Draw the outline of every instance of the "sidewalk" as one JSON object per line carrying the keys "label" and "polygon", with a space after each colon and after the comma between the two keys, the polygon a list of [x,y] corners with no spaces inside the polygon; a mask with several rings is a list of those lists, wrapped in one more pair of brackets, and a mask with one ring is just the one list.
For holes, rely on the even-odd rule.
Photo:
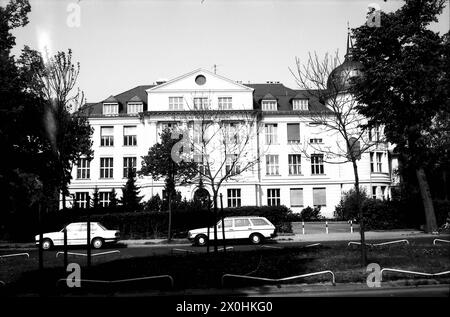
{"label": "sidewalk", "polygon": [[[360,236],[359,232],[352,233],[348,232],[346,233],[329,233],[307,234],[303,235],[301,234],[297,234],[290,236],[279,236],[275,238],[276,241],[281,242],[306,242],[329,241],[360,241]],[[416,230],[411,230],[406,229],[402,230],[376,231],[369,231],[365,232],[365,239],[368,240],[402,239],[415,238],[428,238],[433,239],[441,237],[441,238],[449,235],[435,235],[426,233],[422,231]]]}

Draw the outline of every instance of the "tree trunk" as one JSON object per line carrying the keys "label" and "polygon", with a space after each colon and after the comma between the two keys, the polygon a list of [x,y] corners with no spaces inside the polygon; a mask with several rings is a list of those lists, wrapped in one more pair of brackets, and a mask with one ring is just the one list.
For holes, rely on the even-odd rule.
{"label": "tree trunk", "polygon": [[172,235],[171,236],[172,224],[172,202],[171,193],[169,193],[168,202],[168,211],[169,215],[168,224],[168,240],[170,243],[171,239]]}
{"label": "tree trunk", "polygon": [[424,169],[421,167],[416,169],[416,174],[421,195],[425,213],[426,219],[426,232],[431,233],[437,232],[437,224],[433,205],[432,198],[429,186]]}
{"label": "tree trunk", "polygon": [[360,231],[361,253],[361,263],[363,267],[367,266],[367,253],[365,241],[365,235],[364,218],[362,206],[361,207],[360,194],[359,179],[358,168],[357,163],[355,158],[353,158],[352,161],[353,168],[355,181],[354,185],[355,187],[356,198],[357,204],[358,214],[360,225]]}
{"label": "tree trunk", "polygon": [[218,251],[217,241],[218,237],[217,232],[217,225],[218,211],[217,200],[218,196],[216,191],[214,191],[213,194],[214,212],[214,219],[213,217],[214,223],[214,252],[217,253]]}

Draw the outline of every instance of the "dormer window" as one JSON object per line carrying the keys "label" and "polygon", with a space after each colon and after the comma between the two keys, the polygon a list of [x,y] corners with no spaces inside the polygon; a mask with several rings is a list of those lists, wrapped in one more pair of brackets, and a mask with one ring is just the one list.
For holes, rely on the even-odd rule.
{"label": "dormer window", "polygon": [[104,103],[103,106],[103,114],[106,115],[117,115],[119,111],[118,103]]}
{"label": "dormer window", "polygon": [[293,110],[308,110],[308,99],[294,99],[292,100]]}
{"label": "dormer window", "polygon": [[263,100],[262,103],[262,110],[265,111],[276,111],[277,109],[277,101],[275,100]]}
{"label": "dormer window", "polygon": [[143,112],[143,103],[141,102],[128,102],[127,105],[127,114],[139,114],[137,113]]}

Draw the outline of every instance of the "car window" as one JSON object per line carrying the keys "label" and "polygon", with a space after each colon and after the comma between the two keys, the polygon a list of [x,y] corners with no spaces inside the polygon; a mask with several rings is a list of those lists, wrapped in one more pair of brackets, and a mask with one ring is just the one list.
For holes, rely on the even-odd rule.
{"label": "car window", "polygon": [[[232,219],[226,219],[224,220],[225,228],[229,228],[232,227]],[[222,221],[219,221],[218,224],[218,228],[222,228]]]}
{"label": "car window", "polygon": [[[91,227],[90,225],[91,231],[97,230],[97,228],[98,228],[96,223],[91,223]],[[87,231],[87,225],[88,224],[85,223],[81,224],[81,231]]]}
{"label": "car window", "polygon": [[259,218],[254,218],[250,219],[254,226],[263,226],[268,225],[267,221],[265,219]]}
{"label": "car window", "polygon": [[246,218],[242,219],[235,219],[235,227],[243,227],[247,226],[247,227],[251,225],[249,220]]}
{"label": "car window", "polygon": [[75,223],[71,224],[69,224],[66,228],[67,231],[80,231],[81,229],[81,224]]}

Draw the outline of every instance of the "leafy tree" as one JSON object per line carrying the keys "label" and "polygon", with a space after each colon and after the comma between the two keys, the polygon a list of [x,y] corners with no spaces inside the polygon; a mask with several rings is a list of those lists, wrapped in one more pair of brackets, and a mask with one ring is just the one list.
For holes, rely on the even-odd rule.
{"label": "leafy tree", "polygon": [[110,201],[109,206],[112,210],[113,209],[117,208],[118,204],[117,194],[116,193],[115,188],[113,188],[110,193]]}
{"label": "leafy tree", "polygon": [[74,92],[80,69],[79,62],[75,65],[72,61],[72,52],[69,48],[68,53],[60,52],[45,61],[40,53],[26,46],[18,62],[22,70],[26,70],[31,84],[29,89],[46,101],[43,108],[43,131],[47,141],[46,148],[48,159],[52,166],[52,171],[48,178],[47,183],[54,187],[57,195],[62,194],[63,202],[65,208],[65,197],[69,195],[68,188],[71,178],[72,167],[81,157],[92,158],[92,143],[91,136],[93,131],[88,122],[87,117],[80,112],[75,111],[77,107],[83,103],[84,96],[79,89]]}
{"label": "leafy tree", "polygon": [[15,44],[15,38],[12,33],[13,29],[25,26],[28,22],[27,16],[31,9],[27,0],[13,0],[4,6],[0,6],[0,140],[0,147],[2,151],[2,163],[0,167],[0,198],[2,202],[2,210],[0,217],[1,223],[10,224],[13,218],[25,221],[32,221],[33,217],[27,213],[32,210],[36,211],[37,202],[42,201],[43,187],[43,176],[48,169],[48,162],[45,158],[44,146],[45,142],[43,135],[41,120],[44,101],[40,96],[35,94],[29,89],[32,85],[29,79],[30,75],[27,69],[21,69],[11,54],[11,50]]}
{"label": "leafy tree", "polygon": [[140,203],[142,198],[139,194],[139,189],[136,183],[136,173],[130,168],[128,171],[128,176],[127,181],[122,190],[122,195],[121,202],[125,211],[130,212],[135,212],[141,210],[141,205]]}
{"label": "leafy tree", "polygon": [[[358,218],[358,211],[360,207],[364,205],[365,201],[369,199],[366,192],[364,188],[360,188],[358,194],[355,189],[351,189],[344,194],[339,203],[336,207],[335,212],[335,218],[342,220],[350,220]],[[357,195],[359,195],[359,200],[357,196]]]}
{"label": "leafy tree", "polygon": [[[442,111],[448,114],[449,104],[449,89],[450,83],[448,74],[450,54],[448,36],[441,36],[428,28],[430,23],[437,21],[437,16],[442,12],[445,0],[407,0],[404,6],[392,13],[381,12],[381,26],[375,28],[363,25],[354,30],[356,42],[353,52],[356,60],[362,63],[364,74],[355,80],[353,91],[361,105],[359,111],[369,119],[369,125],[383,124],[386,138],[396,146],[402,162],[414,168],[424,208],[428,232],[435,232],[437,228],[436,219],[430,190],[425,171],[431,156],[436,149],[430,141],[430,137],[433,133],[433,124]],[[435,132],[442,131],[438,128]]]}
{"label": "leafy tree", "polygon": [[100,207],[100,204],[99,191],[97,186],[96,185],[92,196],[91,205],[91,207],[96,210]]}
{"label": "leafy tree", "polygon": [[[150,175],[155,181],[164,178],[165,184],[165,189],[169,199],[172,201],[176,194],[175,186],[189,183],[196,174],[195,163],[182,161],[179,163],[174,162],[171,156],[172,148],[182,139],[172,139],[171,130],[166,128],[161,134],[161,142],[153,145],[149,150],[147,155],[143,157],[143,160],[141,169],[138,173],[141,175]],[[169,203],[169,222],[168,239],[171,240],[171,229],[172,207]]]}
{"label": "leafy tree", "polygon": [[161,211],[162,201],[158,193],[149,199],[145,206],[145,210],[150,211]]}

